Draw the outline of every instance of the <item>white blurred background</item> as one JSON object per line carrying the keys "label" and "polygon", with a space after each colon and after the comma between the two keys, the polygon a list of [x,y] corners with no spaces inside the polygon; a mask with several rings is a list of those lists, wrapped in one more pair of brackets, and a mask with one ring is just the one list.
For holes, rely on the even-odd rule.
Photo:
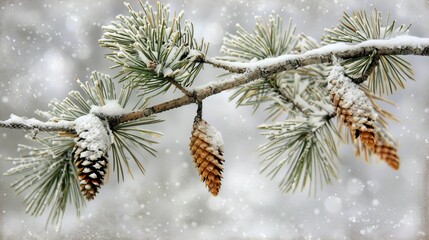
{"label": "white blurred background", "polygon": [[[222,132],[225,144],[225,169],[222,190],[217,198],[212,198],[199,180],[188,152],[188,141],[196,106],[191,105],[158,115],[166,121],[154,127],[165,134],[155,147],[160,152],[156,158],[150,157],[143,160],[147,172],[144,176],[136,171],[134,179],[128,176],[124,182],[119,183],[112,177],[107,185],[102,187],[99,195],[84,208],[80,221],[76,218],[73,207],[69,207],[60,233],[52,227],[45,228],[46,216],[34,217],[25,214],[24,195],[16,195],[9,186],[15,178],[0,175],[0,239],[228,239],[429,239],[428,191],[429,147],[429,132],[427,128],[429,119],[429,57],[406,57],[412,63],[416,81],[408,81],[405,88],[388,97],[399,105],[389,109],[400,119],[400,123],[390,123],[390,130],[400,143],[401,169],[395,172],[384,164],[373,161],[369,163],[354,158],[350,146],[340,145],[339,180],[319,191],[316,197],[308,197],[306,193],[284,194],[278,190],[277,183],[259,174],[259,163],[261,159],[255,149],[265,141],[256,128],[266,117],[262,110],[253,115],[250,108],[235,108],[235,104],[227,100],[231,92],[223,93],[205,100],[204,118]],[[114,75],[115,71],[108,69],[113,64],[103,57],[107,51],[98,47],[97,40],[102,35],[101,26],[106,25],[118,14],[128,14],[121,1],[49,0],[22,1],[0,0],[0,119],[5,120],[12,114],[33,117],[36,109],[46,110],[50,100],[54,98],[63,99],[71,89],[79,89],[73,78],[87,79],[93,69]],[[400,23],[413,24],[409,34],[429,38],[429,4],[428,0],[357,1],[277,0],[263,1],[225,0],[217,1],[195,0],[163,1],[175,11],[185,10],[185,18],[193,20],[198,38],[204,37],[210,44],[209,56],[218,56],[224,32],[235,32],[236,22],[252,31],[255,15],[268,19],[268,14],[280,14],[286,21],[292,17],[298,33],[302,32],[319,40],[325,29],[335,26],[344,11],[379,9],[386,17],[388,12]],[[0,171],[4,172],[13,165],[5,159],[16,155],[17,143],[30,143],[20,130],[0,129]],[[195,83],[200,84],[217,78],[221,71],[206,67]],[[131,0],[132,5],[137,9],[137,1]]]}

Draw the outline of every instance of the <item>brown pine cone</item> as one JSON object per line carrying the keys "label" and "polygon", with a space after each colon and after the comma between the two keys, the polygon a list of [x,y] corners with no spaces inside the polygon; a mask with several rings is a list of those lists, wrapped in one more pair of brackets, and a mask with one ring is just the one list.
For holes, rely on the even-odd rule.
{"label": "brown pine cone", "polygon": [[376,144],[375,123],[378,117],[369,98],[365,94],[349,77],[345,76],[344,70],[340,65],[335,65],[329,75],[328,80],[328,90],[331,92],[329,96],[337,116],[340,118],[344,125],[350,128],[354,137],[356,138],[360,137],[362,143],[370,149],[374,149]]}
{"label": "brown pine cone", "polygon": [[75,128],[78,136],[75,140],[76,144],[73,150],[72,155],[77,171],[77,175],[81,191],[87,200],[93,200],[104,181],[105,176],[108,170],[108,159],[107,152],[110,146],[110,138],[109,133],[104,124],[98,117],[92,114],[88,114],[75,120]]}
{"label": "brown pine cone", "polygon": [[377,140],[374,145],[374,148],[369,148],[367,144],[365,144],[365,139],[363,139],[361,134],[361,142],[355,142],[356,152],[356,156],[363,155],[366,161],[373,153],[380,160],[386,162],[389,166],[395,170],[398,170],[400,165],[399,158],[397,151],[397,143],[389,134],[386,129],[381,126],[378,126],[375,132]]}
{"label": "brown pine cone", "polygon": [[206,185],[213,196],[217,196],[221,187],[221,183],[223,167],[222,165],[224,161],[223,154],[223,143],[221,135],[216,129],[205,121],[197,118],[194,122],[190,142],[190,148],[192,157],[201,179]]}

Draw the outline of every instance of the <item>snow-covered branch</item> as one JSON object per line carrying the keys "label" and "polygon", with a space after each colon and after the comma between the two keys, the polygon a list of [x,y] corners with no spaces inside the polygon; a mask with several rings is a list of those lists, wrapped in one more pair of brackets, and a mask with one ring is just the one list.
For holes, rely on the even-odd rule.
{"label": "snow-covered branch", "polygon": [[221,68],[233,73],[243,73],[243,74],[219,81],[213,81],[201,86],[193,88],[194,96],[185,96],[163,103],[138,111],[129,114],[125,114],[119,117],[119,122],[129,121],[183,106],[184,105],[190,104],[226,90],[245,84],[260,78],[269,76],[273,74],[298,68],[314,64],[328,63],[332,63],[334,57],[343,59],[354,58],[371,55],[376,51],[378,55],[412,55],[429,56],[429,38],[421,38],[410,36],[401,36],[387,40],[370,40],[354,45],[339,43],[328,45],[297,55],[284,55],[274,58],[265,59],[260,61],[245,63],[223,61],[212,58],[205,60],[205,63]]}
{"label": "snow-covered branch", "polygon": [[365,56],[369,56],[376,52],[378,56],[385,55],[412,55],[429,56],[429,38],[421,38],[413,36],[399,36],[394,38],[386,40],[370,40],[357,44],[347,44],[342,42],[328,45],[312,50],[306,52],[302,54],[288,54],[276,57],[253,62],[231,62],[214,59],[207,59],[206,63],[210,64],[216,67],[224,69],[230,72],[241,73],[257,68],[270,75],[278,72],[285,71],[313,64],[327,63],[331,63],[333,55],[337,58],[344,59],[356,58]]}
{"label": "snow-covered branch", "polygon": [[[233,73],[242,73],[219,81],[212,81],[206,84],[188,90],[192,95],[188,94],[184,96],[165,102],[140,110],[123,114],[119,116],[111,117],[110,122],[116,124],[138,119],[200,101],[210,96],[248,83],[260,78],[269,76],[277,73],[294,69],[314,64],[328,63],[332,63],[333,58],[347,59],[371,55],[376,51],[378,55],[412,55],[429,56],[429,38],[421,38],[409,36],[402,36],[387,40],[370,40],[354,45],[339,43],[324,46],[301,54],[291,55],[283,55],[278,57],[265,59],[260,61],[244,63],[240,62],[230,62],[218,60],[211,58],[204,61],[206,63],[226,70]],[[0,122],[0,127],[9,128],[17,128],[29,130],[33,129],[37,129],[41,131],[73,131],[73,122],[42,122],[32,119],[27,120],[22,118],[13,117],[6,121]]]}
{"label": "snow-covered branch", "polygon": [[0,121],[0,127],[5,128],[19,129],[28,130],[49,131],[53,132],[58,131],[64,131],[73,132],[74,130],[74,123],[69,121],[49,122],[43,122],[33,118],[29,119],[23,117],[19,117],[15,115],[11,115],[11,116],[8,120],[4,121]]}

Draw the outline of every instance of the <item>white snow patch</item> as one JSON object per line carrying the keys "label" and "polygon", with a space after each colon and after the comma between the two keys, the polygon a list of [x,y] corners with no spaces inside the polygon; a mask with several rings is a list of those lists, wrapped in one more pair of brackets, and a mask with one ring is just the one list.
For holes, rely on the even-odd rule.
{"label": "white snow patch", "polygon": [[172,69],[168,67],[169,68],[165,68],[163,71],[163,75],[167,77],[173,77],[173,70]]}
{"label": "white snow patch", "polygon": [[[199,91],[205,89],[210,88],[214,89],[215,88],[223,85],[228,82],[231,83],[235,82],[237,79],[238,74],[234,74],[229,77],[221,80],[219,80],[211,81],[205,84],[200,85],[193,88],[194,91]],[[239,76],[245,78],[247,77]]]}
{"label": "white snow patch", "polygon": [[0,123],[2,123],[8,125],[12,125],[14,124],[19,125],[23,125],[36,128],[47,128],[45,129],[54,128],[60,128],[69,129],[73,128],[73,122],[67,121],[62,120],[57,122],[43,122],[39,120],[33,118],[27,119],[29,118],[20,117],[13,114],[11,114],[9,119],[5,121],[0,121]]}
{"label": "white snow patch", "polygon": [[128,111],[123,108],[117,101],[118,100],[106,100],[106,101],[105,105],[101,106],[94,106],[96,105],[91,106],[90,114],[91,113],[95,115],[108,116],[116,116],[124,114],[128,112]]}
{"label": "white snow patch", "polygon": [[204,133],[206,133],[207,139],[206,139],[211,146],[211,147],[215,149],[219,149],[222,153],[224,144],[222,136],[220,132],[214,127],[208,124],[206,121],[202,120],[202,124],[198,124],[197,129]]}
{"label": "white snow patch", "polygon": [[75,129],[79,136],[79,138],[83,138],[85,141],[77,141],[76,143],[78,147],[82,149],[86,149],[86,152],[81,153],[81,156],[83,156],[90,160],[96,160],[103,156],[108,150],[111,144],[110,137],[106,128],[102,120],[96,116],[92,114],[88,114],[78,118],[74,121],[75,125]]}
{"label": "white snow patch", "polygon": [[203,53],[197,50],[193,49],[191,49],[187,57],[188,59],[189,57],[190,61],[193,61],[199,57],[203,57],[204,55]]}

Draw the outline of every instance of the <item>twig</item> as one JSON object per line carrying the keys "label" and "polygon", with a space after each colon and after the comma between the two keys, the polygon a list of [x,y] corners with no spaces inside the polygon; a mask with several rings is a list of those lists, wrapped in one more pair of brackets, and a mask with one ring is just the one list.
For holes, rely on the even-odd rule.
{"label": "twig", "polygon": [[200,120],[202,119],[203,103],[202,101],[197,101],[198,108],[197,109],[197,114],[195,118],[195,121]]}
{"label": "twig", "polygon": [[226,80],[209,82],[208,84],[198,87],[194,88],[194,92],[193,96],[185,96],[168,101],[160,104],[127,114],[124,114],[119,117],[117,122],[120,123],[138,119],[179,107],[200,101],[210,96],[235,87],[241,85],[245,84],[261,77],[262,73],[257,69],[253,70],[255,71],[250,71],[235,77]]}
{"label": "twig", "polygon": [[188,96],[192,96],[192,93],[190,92],[184,87],[174,79],[170,77],[166,77],[167,80],[178,89],[183,93]]}
{"label": "twig", "polygon": [[215,58],[207,58],[203,60],[204,63],[209,64],[217,68],[221,68],[232,73],[244,73],[246,69],[230,65],[230,62],[226,62]]}

